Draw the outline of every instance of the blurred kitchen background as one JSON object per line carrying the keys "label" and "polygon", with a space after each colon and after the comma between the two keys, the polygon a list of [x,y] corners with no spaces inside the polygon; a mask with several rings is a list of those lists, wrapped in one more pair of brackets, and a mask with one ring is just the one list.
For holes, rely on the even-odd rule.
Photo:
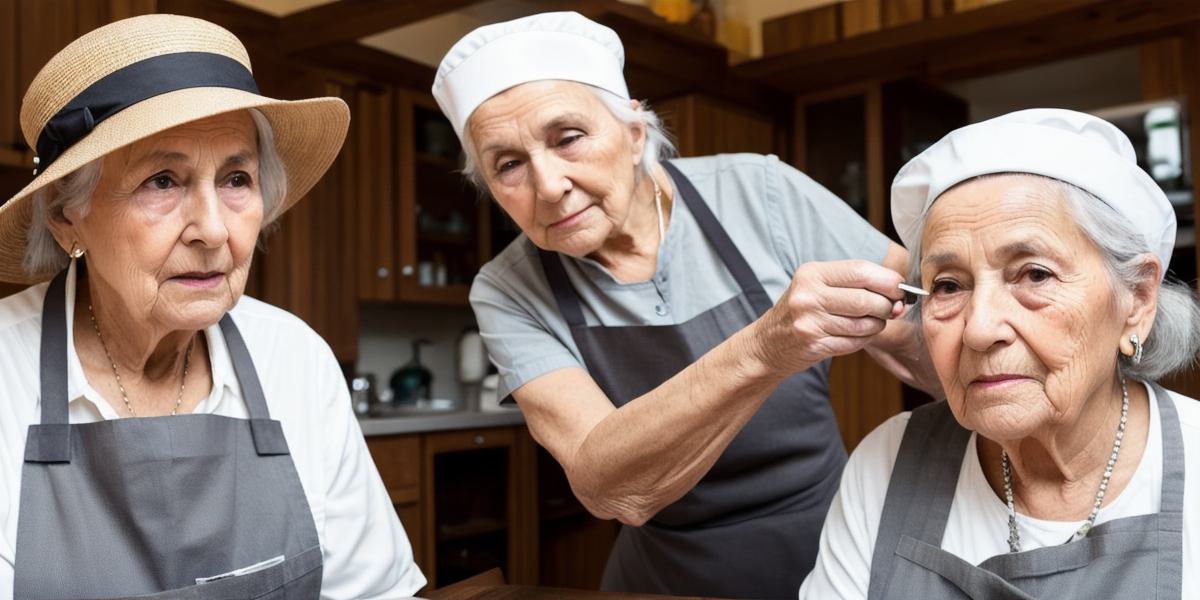
{"label": "blurred kitchen background", "polygon": [[[1135,143],[1141,162],[1173,199],[1180,225],[1171,271],[1183,281],[1196,282],[1194,176],[1200,160],[1191,150],[1200,140],[1189,120],[1200,111],[1200,2],[1186,0],[0,0],[0,196],[6,198],[31,180],[32,156],[17,126],[20,102],[31,79],[51,55],[77,36],[112,20],[150,12],[184,13],[213,21],[235,32],[249,47],[259,87],[274,97],[340,96],[350,105],[354,120],[342,155],[316,189],[284,218],[257,260],[248,293],[300,315],[329,341],[346,374],[371,450],[432,588],[499,565],[510,582],[594,588],[616,528],[593,518],[574,501],[559,468],[529,437],[518,410],[498,408],[466,295],[474,273],[518,233],[508,220],[455,173],[461,164],[457,139],[429,94],[435,66],[454,40],[479,25],[548,10],[576,10],[617,30],[626,45],[629,88],[666,117],[683,156],[742,151],[777,154],[838,194],[879,229],[892,235],[887,202],[889,182],[902,163],[955,127],[1026,106],[1062,107],[1094,112],[1118,124]],[[844,439],[851,448],[880,421],[926,400],[857,354],[836,360],[831,376],[832,399]],[[1166,384],[1186,394],[1200,396],[1200,382],[1194,373]],[[20,289],[0,284],[0,296]]]}

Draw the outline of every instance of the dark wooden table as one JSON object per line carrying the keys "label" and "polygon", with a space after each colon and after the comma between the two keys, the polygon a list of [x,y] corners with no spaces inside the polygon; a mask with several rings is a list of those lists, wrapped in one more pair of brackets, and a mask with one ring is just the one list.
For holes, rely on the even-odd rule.
{"label": "dark wooden table", "polygon": [[[612,593],[593,591],[514,585],[470,585],[464,587],[430,593],[429,596],[440,600],[641,600],[663,600],[667,598],[680,599],[685,597],[666,596],[643,594]],[[692,596],[690,600],[701,600]]]}

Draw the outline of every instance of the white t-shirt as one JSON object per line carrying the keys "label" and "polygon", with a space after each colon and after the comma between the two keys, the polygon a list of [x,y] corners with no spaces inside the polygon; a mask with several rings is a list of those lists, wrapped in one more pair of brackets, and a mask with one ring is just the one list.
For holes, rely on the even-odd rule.
{"label": "white t-shirt", "polygon": [[[244,296],[230,313],[244,339],[257,370],[272,418],[280,421],[321,541],[324,566],[321,598],[393,598],[413,596],[427,582],[414,562],[410,545],[373,462],[352,411],[343,375],[328,345],[301,320],[285,311]],[[0,598],[12,598],[22,467],[28,426],[40,421],[39,359],[42,307],[48,284],[40,284],[0,301],[0,457]],[[213,383],[211,394],[197,406],[193,413],[249,418],[219,324],[206,329]],[[73,344],[74,272],[67,280],[68,373],[69,422],[86,423],[121,417],[88,383]]]}
{"label": "white t-shirt", "polygon": [[[911,413],[895,415],[868,435],[852,453],[824,524],[816,565],[799,590],[799,599],[866,599],[874,546],[892,470]],[[1008,552],[1008,507],[986,482],[976,451],[976,434],[972,433],[967,444],[941,548],[977,566],[990,557]],[[1200,574],[1195,561],[1200,560],[1200,449],[1200,402],[1170,391],[1181,423],[1186,469],[1183,524],[1183,598],[1200,597]],[[1096,524],[1120,518],[1159,512],[1162,474],[1162,437],[1159,411],[1153,390],[1147,385],[1150,409],[1149,439],[1135,474],[1119,496],[1099,512]],[[1022,550],[1064,544],[1084,521],[1064,522],[1040,520],[1017,513]]]}

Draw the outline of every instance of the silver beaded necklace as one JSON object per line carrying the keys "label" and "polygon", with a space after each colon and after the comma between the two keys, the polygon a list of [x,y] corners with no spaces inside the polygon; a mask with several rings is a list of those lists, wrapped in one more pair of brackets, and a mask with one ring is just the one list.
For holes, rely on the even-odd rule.
{"label": "silver beaded necklace", "polygon": [[[96,333],[106,357],[109,361],[124,403],[131,418],[136,416],[122,383],[116,364],[107,347],[96,320],[92,306],[89,302],[88,307],[91,323]],[[195,336],[189,342],[187,353],[184,358],[182,378],[178,395],[176,402],[171,412],[171,416],[176,416],[182,403],[192,351],[194,347]]]}
{"label": "silver beaded necklace", "polygon": [[[1066,543],[1075,541],[1085,537],[1094,524],[1099,512],[1112,474],[1115,467],[1125,431],[1130,403],[1125,379],[1122,375],[1121,382],[1123,400],[1119,424],[1110,456],[1106,465],[1098,491],[1088,518]],[[1010,460],[1006,452],[1002,449],[1002,470],[1004,482],[1004,491],[1009,514],[1008,520],[1009,532],[1008,544],[1012,553],[1020,552],[1020,538],[1016,518],[1013,496]]]}

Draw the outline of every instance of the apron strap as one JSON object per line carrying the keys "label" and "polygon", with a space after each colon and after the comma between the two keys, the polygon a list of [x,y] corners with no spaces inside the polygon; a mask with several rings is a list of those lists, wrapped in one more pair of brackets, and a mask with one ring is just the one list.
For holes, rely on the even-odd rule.
{"label": "apron strap", "polygon": [[685,203],[702,231],[742,290],[759,316],[766,312],[773,304],[750,266],[689,179],[676,167],[667,160],[660,163],[671,178]]}
{"label": "apron strap", "polygon": [[[773,304],[750,266],[694,186],[674,165],[667,161],[660,163],[671,178],[681,197],[707,239],[712,245],[725,266],[734,278],[757,314],[764,314]],[[569,327],[585,327],[586,323],[578,296],[572,285],[557,253],[538,248],[539,257],[561,314]]]}
{"label": "apron strap", "polygon": [[1177,513],[1182,515],[1184,505],[1185,463],[1181,430],[1177,410],[1166,389],[1156,383],[1151,383],[1159,408],[1163,455],[1161,498],[1160,511],[1166,513]]}
{"label": "apron strap", "polygon": [[25,450],[25,462],[70,462],[70,429],[68,413],[68,391],[66,374],[68,370],[67,349],[67,328],[65,310],[66,281],[70,267],[60,272],[49,284],[43,304],[40,356],[40,385],[41,423],[30,425]]}
{"label": "apron strap", "polygon": [[586,321],[583,314],[580,301],[572,285],[557,253],[544,250],[539,248],[538,252],[544,271],[561,314],[569,327],[573,329],[586,326]]}
{"label": "apron strap", "polygon": [[[66,318],[66,282],[70,268],[59,273],[49,284],[43,305],[40,359],[41,423],[30,425],[25,450],[25,462],[71,462],[71,440],[68,407],[68,338]],[[289,451],[280,423],[271,419],[258,376],[244,341],[230,316],[226,313],[220,323],[250,416],[249,420],[258,455],[287,455]],[[76,260],[77,273],[83,273],[84,263]]]}
{"label": "apron strap", "polygon": [[1159,409],[1163,457],[1159,523],[1159,548],[1160,558],[1158,564],[1159,597],[1169,598],[1182,596],[1184,490],[1186,470],[1182,435],[1176,407],[1167,390],[1157,383],[1152,383]]}
{"label": "apron strap", "polygon": [[265,398],[253,361],[246,345],[236,325],[228,313],[219,322],[230,354],[236,376],[240,384],[244,400],[247,406],[252,433],[258,455],[284,455],[289,454],[287,442],[279,422],[270,418],[269,410]]}
{"label": "apron strap", "polygon": [[912,412],[896,457],[876,537],[869,581],[868,598],[883,598],[897,557],[896,552],[902,537],[907,536],[940,548],[970,433],[956,422],[945,400],[920,407]]}

